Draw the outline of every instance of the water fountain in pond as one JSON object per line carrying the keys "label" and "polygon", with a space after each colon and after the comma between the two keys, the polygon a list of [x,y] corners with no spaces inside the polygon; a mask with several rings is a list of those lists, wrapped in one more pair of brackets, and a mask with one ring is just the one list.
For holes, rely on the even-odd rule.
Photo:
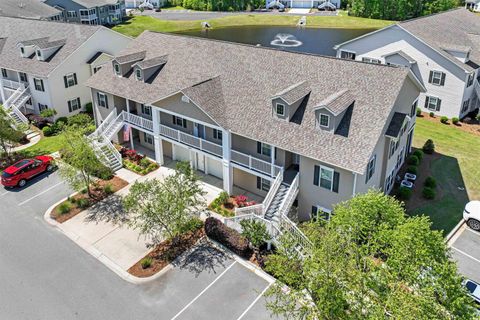
{"label": "water fountain in pond", "polygon": [[290,34],[284,34],[280,33],[275,36],[274,40],[272,40],[270,44],[274,46],[285,47],[298,47],[304,44],[300,41],[296,39],[296,37]]}

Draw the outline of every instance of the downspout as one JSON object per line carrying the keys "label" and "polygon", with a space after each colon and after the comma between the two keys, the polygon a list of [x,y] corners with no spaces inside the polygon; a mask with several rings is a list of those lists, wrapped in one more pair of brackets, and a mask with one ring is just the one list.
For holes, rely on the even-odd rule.
{"label": "downspout", "polygon": [[355,173],[353,173],[354,179],[353,185],[352,196],[353,198],[356,194],[356,190],[357,178],[357,174]]}

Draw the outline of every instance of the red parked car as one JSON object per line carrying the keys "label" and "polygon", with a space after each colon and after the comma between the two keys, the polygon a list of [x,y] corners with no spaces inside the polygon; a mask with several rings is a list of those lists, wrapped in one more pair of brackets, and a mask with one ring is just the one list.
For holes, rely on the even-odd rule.
{"label": "red parked car", "polygon": [[1,184],[7,187],[13,187],[17,186],[21,187],[25,186],[28,180],[39,174],[52,171],[54,167],[53,158],[49,156],[38,156],[32,159],[24,159],[17,162],[4,170],[1,176]]}

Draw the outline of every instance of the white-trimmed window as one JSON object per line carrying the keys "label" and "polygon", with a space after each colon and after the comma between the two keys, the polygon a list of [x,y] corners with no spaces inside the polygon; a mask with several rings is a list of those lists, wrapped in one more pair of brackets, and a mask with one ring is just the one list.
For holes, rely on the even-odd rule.
{"label": "white-trimmed window", "polygon": [[433,71],[430,71],[429,79],[429,83],[440,86],[443,86],[445,82],[445,79],[446,75],[444,72],[432,70]]}
{"label": "white-trimmed window", "polygon": [[356,53],[351,51],[347,51],[341,50],[340,52],[340,56],[342,59],[346,59],[355,60],[356,56]]}
{"label": "white-trimmed window", "polygon": [[376,155],[374,155],[369,162],[367,166],[367,172],[366,179],[366,183],[369,181],[374,174],[375,173],[376,161]]}
{"label": "white-trimmed window", "polygon": [[8,77],[7,72],[7,70],[3,68],[1,68],[2,77],[5,78],[7,78]]}
{"label": "white-trimmed window", "polygon": [[34,86],[36,91],[40,91],[43,92],[45,91],[44,86],[43,80],[41,79],[34,78]]}
{"label": "white-trimmed window", "polygon": [[318,205],[312,205],[311,213],[310,218],[315,221],[319,219],[324,219],[322,220],[330,221],[331,217],[333,213],[332,210],[330,210]]}
{"label": "white-trimmed window", "polygon": [[271,156],[271,152],[272,148],[271,145],[258,141],[257,144],[257,153],[269,157]]}
{"label": "white-trimmed window", "polygon": [[222,131],[217,129],[213,129],[213,138],[218,140],[222,141],[223,137],[223,135]]}
{"label": "white-trimmed window", "polygon": [[120,69],[120,65],[116,63],[114,63],[114,70],[115,74],[119,75],[121,74]]}
{"label": "white-trimmed window", "polygon": [[418,97],[412,105],[411,108],[410,117],[412,118],[416,116],[416,110],[418,106]]}
{"label": "white-trimmed window", "polygon": [[140,81],[142,80],[142,73],[141,69],[137,68],[135,72],[136,76],[136,79]]}
{"label": "white-trimmed window", "polygon": [[69,18],[73,18],[77,17],[77,12],[75,11],[67,11],[67,17]]}
{"label": "white-trimmed window", "polygon": [[432,111],[440,111],[441,101],[441,99],[437,97],[427,96],[426,95],[425,104],[425,108]]}
{"label": "white-trimmed window", "polygon": [[81,107],[80,98],[77,98],[70,100],[66,103],[68,103],[68,108],[69,112],[72,112],[81,109]]}
{"label": "white-trimmed window", "polygon": [[285,106],[284,104],[276,103],[276,114],[280,116],[284,116],[285,114]]}
{"label": "white-trimmed window", "polygon": [[469,107],[470,101],[470,99],[467,99],[467,100],[463,102],[462,107],[462,113],[463,113],[467,112]]}
{"label": "white-trimmed window", "polygon": [[469,87],[473,84],[474,80],[475,73],[471,73],[468,75],[467,84],[466,86]]}
{"label": "white-trimmed window", "polygon": [[141,110],[142,114],[149,116],[153,115],[152,114],[152,110],[150,106],[146,106],[143,104],[141,104]]}
{"label": "white-trimmed window", "polygon": [[173,115],[172,118],[173,124],[180,126],[184,128],[187,128],[187,120],[183,118]]}
{"label": "white-trimmed window", "polygon": [[362,62],[364,62],[376,64],[381,64],[381,61],[378,59],[371,58],[367,57],[362,57]]}
{"label": "white-trimmed window", "polygon": [[271,184],[270,180],[259,177],[257,177],[257,189],[267,192],[270,190]]}
{"label": "white-trimmed window", "polygon": [[335,171],[331,168],[323,166],[314,165],[314,175],[313,184],[322,188],[338,193],[339,185],[340,173]]}
{"label": "white-trimmed window", "polygon": [[48,105],[43,104],[39,103],[38,104],[39,112],[43,111],[44,110],[48,109]]}
{"label": "white-trimmed window", "polygon": [[329,115],[324,114],[320,114],[319,119],[319,124],[321,127],[325,127],[328,128],[329,126],[329,119],[330,119]]}
{"label": "white-trimmed window", "polygon": [[99,92],[97,92],[97,97],[98,105],[100,106],[108,109],[108,99],[105,93]]}
{"label": "white-trimmed window", "polygon": [[145,143],[150,144],[152,145],[153,143],[153,136],[144,132],[143,135],[144,133],[144,139]]}
{"label": "white-trimmed window", "polygon": [[395,175],[395,168],[394,168],[386,179],[385,182],[385,187],[384,191],[387,193],[390,192],[392,186],[393,186]]}
{"label": "white-trimmed window", "polygon": [[399,144],[399,140],[390,139],[389,156],[389,160],[393,154],[397,151]]}
{"label": "white-trimmed window", "polygon": [[77,80],[76,73],[71,73],[64,76],[64,82],[65,88],[68,88],[74,86],[78,84]]}
{"label": "white-trimmed window", "polygon": [[26,73],[20,72],[19,73],[19,77],[21,82],[28,82],[28,78]]}

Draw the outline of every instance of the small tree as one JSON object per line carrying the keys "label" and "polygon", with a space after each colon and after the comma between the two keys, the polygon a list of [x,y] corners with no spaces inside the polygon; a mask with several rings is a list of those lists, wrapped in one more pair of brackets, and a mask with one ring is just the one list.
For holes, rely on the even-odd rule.
{"label": "small tree", "polygon": [[8,159],[11,159],[11,148],[15,143],[19,143],[22,139],[24,135],[22,128],[18,128],[16,123],[8,116],[2,106],[0,104],[0,147],[3,151]]}
{"label": "small tree", "polygon": [[75,126],[66,126],[60,134],[61,148],[61,152],[64,163],[60,162],[59,165],[59,170],[60,174],[70,185],[76,191],[87,190],[88,195],[91,199],[93,196],[91,189],[92,182],[94,181],[94,175],[99,172],[100,172],[106,168],[97,157],[88,139],[84,134],[83,130],[79,130],[79,128]]}
{"label": "small tree", "polygon": [[271,239],[271,237],[267,230],[266,226],[264,223],[253,220],[247,220],[249,219],[240,221],[242,229],[242,235],[247,238],[253,247],[257,250],[265,243]]}
{"label": "small tree", "polygon": [[205,205],[204,192],[195,173],[187,163],[182,162],[177,164],[176,169],[174,174],[167,177],[162,181],[157,179],[153,179],[142,182],[135,182],[131,188],[129,194],[124,198],[123,203],[125,210],[131,214],[130,225],[139,230],[141,234],[145,235],[150,238],[153,246],[158,244],[166,238],[171,238],[174,244],[191,219],[193,215],[199,212],[201,206]]}
{"label": "small tree", "polygon": [[40,114],[42,117],[52,119],[57,113],[58,112],[54,109],[45,109],[41,111]]}

